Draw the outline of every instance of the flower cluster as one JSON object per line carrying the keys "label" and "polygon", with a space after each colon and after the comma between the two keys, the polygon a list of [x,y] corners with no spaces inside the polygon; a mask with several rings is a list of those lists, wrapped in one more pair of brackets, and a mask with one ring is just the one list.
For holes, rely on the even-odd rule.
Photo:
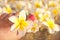
{"label": "flower cluster", "polygon": [[[13,14],[15,12],[16,15],[13,15],[8,18],[12,23],[13,21],[13,25],[12,25],[10,30],[13,31],[18,31],[21,37],[25,35],[27,31],[28,32],[32,32],[34,33],[40,30],[38,29],[41,28],[41,25],[45,25],[49,32],[50,34],[51,32],[51,34],[56,32],[59,31],[60,31],[60,29],[59,25],[55,23],[55,21],[58,15],[60,15],[60,0],[35,0],[37,1],[33,0],[20,0],[16,1],[14,0],[8,1],[6,0],[4,6],[1,8],[0,9],[3,11],[0,11],[0,13],[4,12],[2,13]],[[0,2],[1,2],[1,1],[0,0]],[[6,1],[7,1],[7,2],[6,3]]]}

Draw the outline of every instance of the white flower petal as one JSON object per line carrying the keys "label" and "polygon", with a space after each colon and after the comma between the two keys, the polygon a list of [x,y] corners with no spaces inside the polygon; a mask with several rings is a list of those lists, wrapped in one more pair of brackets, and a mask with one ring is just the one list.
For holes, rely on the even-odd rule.
{"label": "white flower petal", "polygon": [[[44,12],[44,9],[42,8],[37,8],[36,11],[37,12],[41,13],[40,14]],[[41,12],[41,10],[42,10],[42,11]]]}
{"label": "white flower petal", "polygon": [[18,22],[18,20],[15,16],[11,16],[10,18],[9,16],[9,20],[14,23]]}
{"label": "white flower petal", "polygon": [[26,29],[27,33],[33,26],[33,22],[32,21],[28,21],[28,27]]}
{"label": "white flower petal", "polygon": [[19,3],[20,5],[25,6],[27,4],[23,1],[19,1]]}
{"label": "white flower petal", "polygon": [[22,31],[18,30],[19,35],[18,33],[19,38],[23,37],[24,35],[25,37],[26,31]]}
{"label": "white flower petal", "polygon": [[14,31],[15,27],[15,25],[14,23],[11,27],[10,31]]}
{"label": "white flower petal", "polygon": [[55,31],[60,31],[59,25],[55,24],[54,32]]}
{"label": "white flower petal", "polygon": [[33,33],[37,33],[35,32],[39,31],[39,27],[37,26],[35,31],[32,30]]}
{"label": "white flower petal", "polygon": [[42,14],[37,15],[40,17],[41,20],[43,15]]}
{"label": "white flower petal", "polygon": [[14,32],[18,30],[19,27],[16,28],[16,25],[14,23],[11,27],[10,31],[14,31]]}
{"label": "white flower petal", "polygon": [[53,29],[48,28],[50,29],[48,29],[50,34],[52,34],[56,32],[60,31],[59,25],[55,24],[55,28]]}
{"label": "white flower petal", "polygon": [[[37,29],[34,31],[35,30],[31,30],[34,25],[35,24],[31,21],[29,21],[29,24],[27,28],[27,32],[31,32],[35,33],[36,32],[40,30],[39,29],[38,24],[35,28]],[[37,23],[36,20],[35,22]]]}
{"label": "white flower petal", "polygon": [[26,21],[26,14],[25,10],[22,10],[19,14],[19,20],[22,16]]}
{"label": "white flower petal", "polygon": [[41,23],[47,26],[49,25],[45,22]]}
{"label": "white flower petal", "polygon": [[[30,32],[37,33],[35,32],[39,31],[39,27],[35,27],[37,29],[34,30],[30,30],[33,28],[31,28],[27,31]],[[33,26],[32,25],[32,27],[33,27]]]}
{"label": "white flower petal", "polygon": [[31,3],[28,3],[28,7],[31,11],[32,6]]}
{"label": "white flower petal", "polygon": [[53,34],[55,31],[54,30],[49,28],[48,30],[50,34]]}

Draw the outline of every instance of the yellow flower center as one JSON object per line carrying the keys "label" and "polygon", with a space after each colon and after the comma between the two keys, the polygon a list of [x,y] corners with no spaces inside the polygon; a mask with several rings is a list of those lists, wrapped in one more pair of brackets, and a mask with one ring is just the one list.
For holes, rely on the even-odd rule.
{"label": "yellow flower center", "polygon": [[50,2],[49,2],[48,6],[51,7],[55,7],[56,5],[56,3],[52,1]]}
{"label": "yellow flower center", "polygon": [[41,19],[43,22],[47,20],[45,19],[50,17],[49,16],[47,13],[43,15]]}
{"label": "yellow flower center", "polygon": [[31,30],[34,31],[36,30],[37,24],[35,22]]}
{"label": "yellow flower center", "polygon": [[52,29],[56,26],[55,25],[53,21],[52,20],[48,20],[47,23],[49,28]]}
{"label": "yellow flower center", "polygon": [[17,9],[20,9],[22,7],[20,6],[22,5],[18,4],[16,5]]}
{"label": "yellow flower center", "polygon": [[24,20],[25,19],[21,17],[22,18],[18,19],[18,22],[17,20],[15,24],[16,26],[16,30],[18,27],[20,31],[21,29],[23,31],[28,25],[28,23]]}
{"label": "yellow flower center", "polygon": [[4,8],[7,13],[10,14],[12,13],[12,9],[11,8],[7,6],[8,7]]}
{"label": "yellow flower center", "polygon": [[41,7],[41,6],[38,1],[37,3],[36,1],[35,6],[37,8]]}
{"label": "yellow flower center", "polygon": [[38,17],[39,13],[40,12],[35,12],[34,14],[37,19],[39,19],[39,15]]}
{"label": "yellow flower center", "polygon": [[36,29],[36,27],[32,27],[32,29],[31,30],[35,31]]}
{"label": "yellow flower center", "polygon": [[23,30],[24,30],[25,26],[26,28],[28,24],[24,19],[25,18],[21,18],[21,20],[19,22],[20,28],[18,29]]}
{"label": "yellow flower center", "polygon": [[59,10],[55,9],[53,10],[52,11],[52,12],[54,15],[58,15],[58,11]]}

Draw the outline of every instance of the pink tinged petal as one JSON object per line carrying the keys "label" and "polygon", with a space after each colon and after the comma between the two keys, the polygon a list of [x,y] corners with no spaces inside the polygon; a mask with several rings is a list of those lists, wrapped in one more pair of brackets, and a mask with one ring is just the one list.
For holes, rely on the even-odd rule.
{"label": "pink tinged petal", "polygon": [[17,22],[18,24],[18,18],[14,17],[16,16],[12,16],[8,18],[10,19],[9,20],[14,23],[16,23]]}
{"label": "pink tinged petal", "polygon": [[25,30],[23,31],[18,30],[19,35],[18,33],[19,38],[23,38],[21,37],[25,36],[26,32]]}
{"label": "pink tinged petal", "polygon": [[28,29],[32,28],[33,24],[33,22],[29,22],[27,29],[30,30]]}
{"label": "pink tinged petal", "polygon": [[19,20],[22,16],[26,21],[26,14],[25,10],[22,10],[19,14]]}
{"label": "pink tinged petal", "polygon": [[29,32],[29,30],[33,27],[34,23],[32,21],[28,21],[28,27],[26,29],[27,32]]}

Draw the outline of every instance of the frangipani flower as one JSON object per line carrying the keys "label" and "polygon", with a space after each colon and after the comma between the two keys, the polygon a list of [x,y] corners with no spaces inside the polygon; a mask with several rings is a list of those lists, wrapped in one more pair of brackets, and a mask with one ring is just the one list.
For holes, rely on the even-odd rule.
{"label": "frangipani flower", "polygon": [[21,8],[21,5],[20,4],[16,4],[16,8],[19,9]]}
{"label": "frangipani flower", "polygon": [[50,19],[49,19],[44,23],[48,28],[50,34],[51,32],[51,34],[56,32],[59,31],[60,31],[59,25],[55,24],[54,20]]}
{"label": "frangipani flower", "polygon": [[57,4],[57,2],[55,1],[49,1],[48,4],[49,7],[55,7]]}
{"label": "frangipani flower", "polygon": [[45,22],[46,20],[51,18],[51,14],[50,11],[46,11],[40,14],[39,15],[40,20],[41,22]]}
{"label": "frangipani flower", "polygon": [[36,1],[34,5],[35,5],[36,9],[37,8],[43,7],[43,5],[42,1]]}
{"label": "frangipani flower", "polygon": [[39,20],[39,15],[38,17],[39,13],[40,12],[35,12],[34,14],[37,20],[38,18]]}
{"label": "frangipani flower", "polygon": [[24,1],[17,1],[15,5],[17,10],[19,10],[23,8],[26,4]]}
{"label": "frangipani flower", "polygon": [[[34,14],[37,20],[41,19],[40,18],[40,16],[39,15],[44,13],[45,10],[42,8],[37,8],[34,12]],[[42,11],[41,12],[41,10],[42,10]]]}
{"label": "frangipani flower", "polygon": [[[23,9],[20,13],[18,18],[14,16],[12,16],[8,19],[15,24],[12,25],[10,30],[13,31],[19,30],[20,37],[22,37],[26,32],[28,26],[28,22],[26,20],[26,15],[24,11]],[[22,35],[22,33],[23,33],[23,34]]]}
{"label": "frangipani flower", "polygon": [[57,16],[59,14],[59,10],[55,8],[52,10],[52,14],[55,16]]}
{"label": "frangipani flower", "polygon": [[[20,30],[24,30],[24,27],[28,25],[28,23],[26,21],[26,15],[24,11],[22,10],[20,13],[19,17],[18,18],[14,16],[11,16],[9,19],[10,21],[14,23],[15,24],[11,27],[11,31],[13,31],[15,29],[20,28]],[[15,27],[15,28],[12,27],[16,26]],[[23,14],[22,15],[22,13],[23,13]]]}
{"label": "frangipani flower", "polygon": [[37,23],[34,23],[32,27],[27,31],[30,32],[36,33],[39,29],[39,28]]}
{"label": "frangipani flower", "polygon": [[6,7],[3,8],[4,13],[11,14],[12,12],[12,11],[11,7],[7,4]]}
{"label": "frangipani flower", "polygon": [[[34,14],[37,20],[39,20],[39,14],[40,14],[45,11],[42,9],[38,8],[34,11]],[[40,11],[42,10],[43,10],[44,11]]]}

